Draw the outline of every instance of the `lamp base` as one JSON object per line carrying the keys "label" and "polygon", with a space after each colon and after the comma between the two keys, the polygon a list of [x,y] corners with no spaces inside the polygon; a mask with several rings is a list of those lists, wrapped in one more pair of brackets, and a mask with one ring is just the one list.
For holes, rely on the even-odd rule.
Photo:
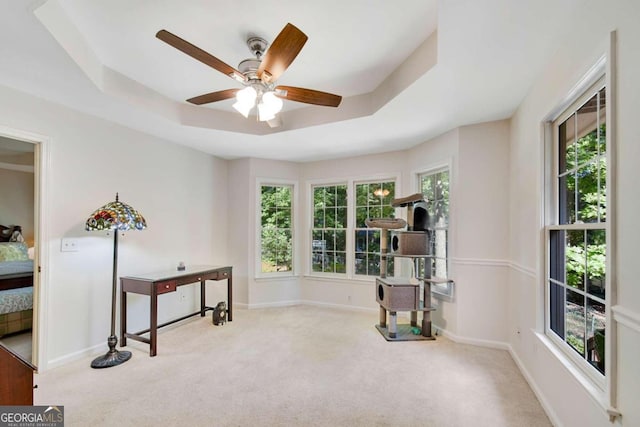
{"label": "lamp base", "polygon": [[117,343],[117,338],[114,336],[110,336],[108,339],[109,351],[105,354],[95,359],[91,362],[91,367],[96,369],[105,368],[116,366],[121,364],[127,361],[132,357],[132,353],[128,351],[118,351],[115,347]]}

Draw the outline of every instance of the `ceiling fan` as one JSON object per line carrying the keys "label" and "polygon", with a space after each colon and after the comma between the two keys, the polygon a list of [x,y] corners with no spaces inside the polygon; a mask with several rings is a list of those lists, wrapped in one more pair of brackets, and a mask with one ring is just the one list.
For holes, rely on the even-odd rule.
{"label": "ceiling fan", "polygon": [[247,41],[247,45],[256,58],[244,59],[236,69],[194,45],[163,29],[156,34],[157,38],[199,61],[245,85],[245,89],[229,89],[213,92],[187,99],[192,104],[201,105],[224,100],[236,97],[235,109],[247,117],[254,106],[258,106],[258,120],[267,121],[272,126],[278,126],[274,116],[282,109],[282,99],[320,106],[338,107],[342,99],[341,96],[310,89],[289,86],[275,85],[278,79],[298,55],[308,38],[303,32],[289,22],[278,35],[268,49],[266,40],[259,37],[250,37]]}

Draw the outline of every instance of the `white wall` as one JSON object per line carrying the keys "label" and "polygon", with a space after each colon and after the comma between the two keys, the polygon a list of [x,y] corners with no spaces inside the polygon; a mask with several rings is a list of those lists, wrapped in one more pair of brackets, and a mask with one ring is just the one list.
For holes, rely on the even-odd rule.
{"label": "white wall", "polygon": [[[108,202],[119,192],[121,200],[137,209],[146,217],[148,228],[140,232],[130,232],[120,239],[119,275],[148,272],[160,269],[173,269],[181,260],[188,264],[224,264],[229,262],[226,252],[226,237],[220,238],[219,233],[226,229],[227,174],[225,161],[86,115],[64,108],[4,87],[0,87],[0,126],[39,134],[47,138],[49,157],[46,177],[48,191],[46,225],[47,236],[42,248],[48,255],[48,265],[43,265],[42,291],[46,297],[44,311],[46,317],[40,320],[46,336],[43,342],[46,358],[40,361],[40,367],[54,366],[89,352],[104,352],[110,328],[112,238],[101,233],[84,231],[84,223],[91,212]],[[182,303],[174,294],[160,300],[159,321],[195,310],[194,291],[186,290],[188,299]],[[148,327],[148,298],[141,296],[131,296],[129,309],[130,329]],[[79,239],[79,252],[60,252],[60,242],[65,236]]]}
{"label": "white wall", "polygon": [[[405,196],[418,191],[416,174],[445,166],[451,167],[451,203],[452,207],[451,230],[451,278],[456,281],[456,295],[452,301],[435,301],[439,309],[433,315],[434,323],[455,339],[501,347],[506,347],[508,326],[505,306],[509,268],[508,255],[508,191],[509,121],[501,121],[462,127],[409,150],[302,164],[254,159],[229,161],[229,242],[235,274],[236,302],[251,308],[304,302],[314,304],[376,311],[375,278],[357,279],[312,276],[308,262],[310,223],[311,184],[397,178],[397,196]],[[291,182],[297,184],[295,231],[296,276],[271,279],[259,278],[258,266],[255,261],[258,254],[257,219],[258,200],[257,185],[261,182]],[[405,209],[398,209],[398,216],[406,216]]]}
{"label": "white wall", "polygon": [[636,188],[640,178],[638,163],[640,156],[640,129],[637,124],[640,113],[640,28],[637,24],[640,17],[640,2],[618,0],[613,2],[587,1],[567,29],[566,36],[558,45],[558,50],[514,116],[511,123],[510,186],[510,249],[512,264],[509,283],[509,341],[515,356],[528,376],[555,423],[568,426],[611,426],[604,409],[546,346],[534,333],[542,328],[543,259],[541,241],[542,219],[542,183],[543,161],[541,121],[565,98],[582,75],[606,52],[610,30],[617,30],[617,91],[613,95],[618,115],[615,124],[617,132],[617,168],[615,172],[617,203],[609,208],[617,221],[617,229],[611,251],[617,255],[614,271],[610,273],[617,285],[618,299],[613,308],[623,314],[615,315],[625,323],[618,323],[617,385],[612,388],[618,397],[617,406],[622,414],[615,425],[640,426],[640,408],[637,403],[640,395],[640,367],[638,360],[640,337],[640,288],[637,284],[640,268],[637,259],[637,243],[640,239],[640,232],[635,225],[640,207],[640,194]]}

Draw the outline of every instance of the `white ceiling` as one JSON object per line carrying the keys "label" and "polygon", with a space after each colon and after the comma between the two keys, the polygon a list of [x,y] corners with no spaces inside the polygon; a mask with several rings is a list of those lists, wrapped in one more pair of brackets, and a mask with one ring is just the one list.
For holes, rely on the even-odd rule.
{"label": "white ceiling", "polygon": [[[231,2],[204,0],[117,0],[103,1],[69,0],[28,1],[0,0],[0,58],[0,84],[224,158],[253,157],[301,161],[349,156],[408,148],[461,125],[508,118],[521,102],[541,67],[553,52],[555,42],[565,32],[572,12],[583,0],[405,0],[396,3],[385,0],[314,1],[288,0],[238,0]],[[158,30],[167,29],[233,66],[251,56],[244,42],[249,35],[259,35],[271,42],[288,21],[294,24],[309,36],[308,43],[277,83],[315,89],[342,95],[345,101],[337,110],[285,101],[284,126],[271,131],[266,124],[243,118],[229,108],[231,100],[197,108],[186,104],[185,99],[208,92],[238,87],[236,82],[154,38]],[[437,53],[429,42],[437,39]],[[434,63],[424,60],[433,53]]]}

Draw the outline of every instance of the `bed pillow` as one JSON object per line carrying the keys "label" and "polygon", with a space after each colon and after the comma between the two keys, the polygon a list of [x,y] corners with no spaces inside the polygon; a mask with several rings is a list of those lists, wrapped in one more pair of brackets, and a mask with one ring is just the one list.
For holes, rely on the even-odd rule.
{"label": "bed pillow", "polygon": [[24,261],[29,259],[28,254],[28,248],[26,244],[21,242],[4,242],[0,244],[0,262],[9,261]]}

